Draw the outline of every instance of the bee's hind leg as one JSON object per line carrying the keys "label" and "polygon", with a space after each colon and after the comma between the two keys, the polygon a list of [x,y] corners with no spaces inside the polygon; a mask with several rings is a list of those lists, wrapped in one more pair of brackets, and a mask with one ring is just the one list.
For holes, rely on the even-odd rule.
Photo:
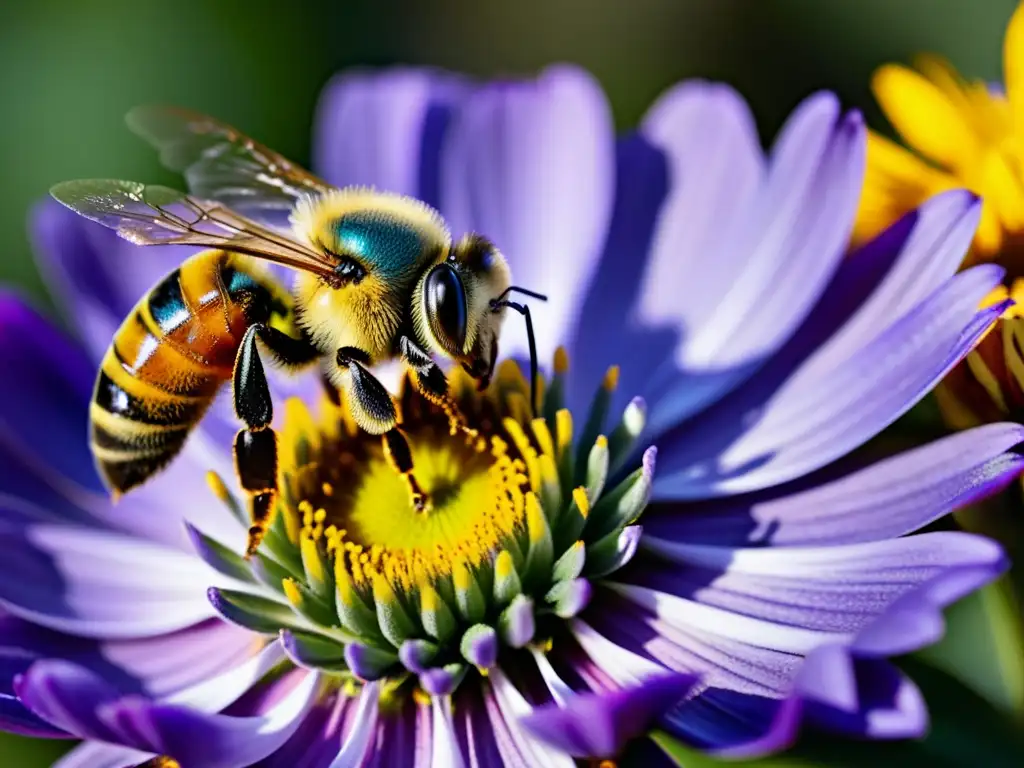
{"label": "bee's hind leg", "polygon": [[411,503],[417,511],[426,511],[429,506],[429,498],[415,477],[412,454],[408,441],[401,429],[393,400],[385,387],[365,366],[369,364],[369,356],[358,348],[346,347],[338,350],[336,360],[339,367],[348,371],[350,375],[347,389],[351,396],[348,401],[356,421],[362,429],[373,434],[380,434],[385,456],[391,466],[404,480],[408,488]]}
{"label": "bee's hind leg", "polygon": [[235,467],[241,485],[247,496],[251,522],[247,537],[246,558],[251,557],[257,550],[264,537],[274,510],[278,490],[277,479],[277,435],[270,425],[273,418],[273,407],[268,383],[256,343],[257,336],[277,360],[286,366],[300,367],[317,359],[318,351],[306,340],[293,338],[272,327],[255,323],[247,329],[237,353],[233,374],[233,393],[235,413],[245,426],[236,435],[234,446]]}

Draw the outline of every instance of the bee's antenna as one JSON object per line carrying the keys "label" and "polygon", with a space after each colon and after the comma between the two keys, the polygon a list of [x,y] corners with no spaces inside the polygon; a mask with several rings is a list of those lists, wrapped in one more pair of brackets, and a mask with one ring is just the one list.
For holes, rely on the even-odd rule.
{"label": "bee's antenna", "polygon": [[540,411],[540,405],[537,401],[538,377],[538,358],[531,314],[528,306],[504,299],[510,292],[515,291],[540,300],[547,301],[547,296],[514,286],[513,285],[507,289],[497,298],[490,302],[493,312],[504,306],[514,310],[524,316],[528,338],[530,361],[530,377],[531,395],[530,404],[535,416]]}
{"label": "bee's antenna", "polygon": [[510,286],[493,301],[500,302],[511,293],[515,292],[543,301],[547,301],[547,296],[518,286]]}

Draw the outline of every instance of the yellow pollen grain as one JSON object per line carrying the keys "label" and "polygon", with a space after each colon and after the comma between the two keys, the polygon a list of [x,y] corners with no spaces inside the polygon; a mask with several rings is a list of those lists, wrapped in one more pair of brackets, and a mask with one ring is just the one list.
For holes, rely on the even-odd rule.
{"label": "yellow pollen grain", "polygon": [[595,440],[595,445],[602,449],[607,450],[608,446],[608,440],[605,435],[601,434]]}
{"label": "yellow pollen grain", "polygon": [[568,372],[569,366],[569,357],[564,346],[558,346],[555,351],[554,356],[554,370],[557,375],[564,375]]}
{"label": "yellow pollen grain", "polygon": [[608,368],[603,380],[602,386],[605,390],[610,392],[615,390],[618,385],[620,373],[620,369],[618,365],[613,365]]}
{"label": "yellow pollen grain", "polygon": [[532,430],[542,455],[545,454],[554,456],[555,452],[554,444],[550,430],[545,419],[541,418],[536,418],[531,421]]}
{"label": "yellow pollen grain", "polygon": [[515,571],[514,564],[511,554],[506,550],[502,550],[498,555],[495,564],[495,574],[498,579],[503,580],[510,578]]}
{"label": "yellow pollen grain", "polygon": [[322,483],[321,488],[325,496],[329,497],[333,495],[334,489],[331,483],[325,481]]}
{"label": "yellow pollen grain", "polygon": [[296,607],[301,606],[303,599],[302,593],[299,589],[297,584],[293,578],[286,578],[282,580],[282,586],[286,597],[291,604]]}
{"label": "yellow pollen grain", "polygon": [[577,487],[572,492],[573,499],[581,515],[585,519],[588,517],[590,509],[590,504],[586,494],[585,488],[581,487]]}
{"label": "yellow pollen grain", "polygon": [[556,412],[555,420],[556,430],[556,439],[560,455],[564,451],[571,446],[573,431],[573,424],[571,412],[567,409],[561,409]]}

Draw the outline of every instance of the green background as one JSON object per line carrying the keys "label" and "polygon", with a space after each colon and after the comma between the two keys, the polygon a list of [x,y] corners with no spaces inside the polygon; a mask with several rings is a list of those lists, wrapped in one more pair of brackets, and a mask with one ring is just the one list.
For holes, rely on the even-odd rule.
{"label": "green background", "polygon": [[[592,70],[607,89],[619,127],[630,128],[660,91],[681,78],[699,77],[729,81],[749,98],[765,137],[770,137],[793,106],[809,92],[823,87],[837,91],[847,105],[862,107],[872,125],[885,128],[867,90],[871,71],[884,61],[908,61],[916,51],[940,52],[968,76],[999,80],[1003,29],[1016,3],[1010,0],[556,0],[406,2],[182,0],[155,3],[144,0],[34,0],[0,7],[0,244],[0,282],[16,285],[39,299],[45,296],[26,235],[26,211],[57,180],[91,176],[167,180],[152,154],[122,126],[125,110],[138,103],[175,103],[215,114],[298,161],[308,160],[311,117],[320,88],[333,73],[353,65],[428,64],[480,75],[528,73],[554,61],[574,61]],[[1011,765],[1024,763],[1014,741],[1020,735],[1024,679],[1018,614],[1004,584],[954,608],[946,642],[910,664],[932,702],[934,732],[924,744],[880,747],[807,743],[800,757],[779,758],[770,764],[832,764]],[[0,735],[0,766],[48,766],[61,750],[59,744],[37,744]],[[687,765],[705,765],[704,759],[686,754]]]}

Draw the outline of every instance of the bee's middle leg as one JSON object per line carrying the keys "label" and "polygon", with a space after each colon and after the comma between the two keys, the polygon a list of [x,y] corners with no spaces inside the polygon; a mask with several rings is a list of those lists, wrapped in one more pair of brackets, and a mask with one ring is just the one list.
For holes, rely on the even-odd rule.
{"label": "bee's middle leg", "polygon": [[429,497],[416,478],[411,450],[405,434],[401,431],[394,403],[386,388],[365,366],[369,364],[369,356],[360,349],[346,347],[338,350],[336,360],[339,367],[348,370],[350,377],[348,385],[350,407],[358,425],[367,432],[381,435],[384,454],[392,468],[403,478],[408,488],[412,505],[418,511],[425,511],[429,505]]}

